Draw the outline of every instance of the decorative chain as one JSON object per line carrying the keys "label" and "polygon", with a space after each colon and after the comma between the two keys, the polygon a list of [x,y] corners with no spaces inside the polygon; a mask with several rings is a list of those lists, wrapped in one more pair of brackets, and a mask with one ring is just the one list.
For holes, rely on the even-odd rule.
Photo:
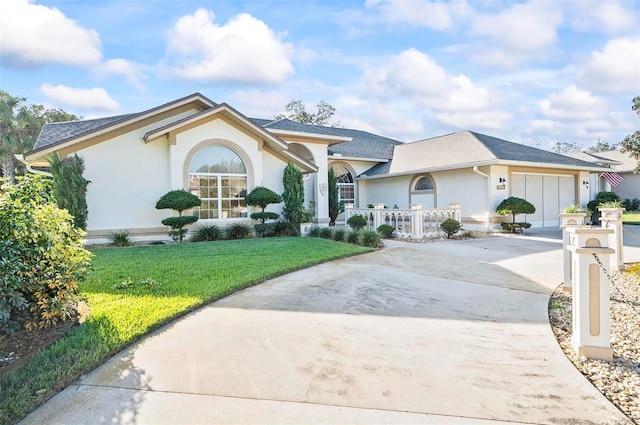
{"label": "decorative chain", "polygon": [[640,311],[638,308],[637,303],[633,301],[628,299],[624,293],[618,286],[618,279],[613,277],[605,267],[601,260],[596,253],[592,253],[597,263],[603,271],[608,280],[610,281],[612,290],[615,294],[618,299],[628,305],[636,314],[640,316]]}

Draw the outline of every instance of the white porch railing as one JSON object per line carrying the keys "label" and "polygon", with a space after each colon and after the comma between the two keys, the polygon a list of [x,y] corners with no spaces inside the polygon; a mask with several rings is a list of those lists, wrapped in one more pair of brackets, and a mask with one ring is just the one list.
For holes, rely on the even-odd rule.
{"label": "white porch railing", "polygon": [[353,204],[346,204],[344,214],[345,224],[351,216],[359,215],[366,219],[368,227],[375,229],[383,224],[391,225],[398,237],[424,238],[437,237],[442,235],[439,226],[445,220],[451,218],[461,222],[461,208],[460,204],[451,204],[449,208],[441,209],[423,209],[421,204],[411,204],[410,209],[392,209],[384,208],[384,204],[374,204],[374,208],[354,208]]}

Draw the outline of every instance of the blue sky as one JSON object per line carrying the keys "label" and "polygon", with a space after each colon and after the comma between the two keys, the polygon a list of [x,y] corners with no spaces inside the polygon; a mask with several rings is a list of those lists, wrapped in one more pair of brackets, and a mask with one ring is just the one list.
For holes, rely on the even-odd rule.
{"label": "blue sky", "polygon": [[68,0],[56,1],[2,0],[0,7],[0,88],[14,95],[26,96],[29,103],[40,103],[90,118],[141,111],[197,91],[217,102],[226,102],[250,117],[271,118],[291,99],[302,99],[311,111],[322,99],[337,108],[336,118],[345,127],[362,129],[407,142],[467,129],[546,149],[561,141],[591,146],[597,141],[617,142],[640,127],[640,120],[631,110],[631,99],[640,93],[640,1],[428,1],[394,0],[290,1]]}

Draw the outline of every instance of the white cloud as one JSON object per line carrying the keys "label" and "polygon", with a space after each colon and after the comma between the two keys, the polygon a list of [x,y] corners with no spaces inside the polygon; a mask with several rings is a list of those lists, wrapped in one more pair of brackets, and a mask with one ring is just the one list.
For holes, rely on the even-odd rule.
{"label": "white cloud", "polygon": [[457,27],[459,22],[470,15],[472,11],[466,0],[459,0],[448,2],[417,0],[412,1],[374,0],[366,0],[366,6],[370,8],[378,8],[380,11],[380,15],[383,20],[394,23],[408,23],[412,25],[430,28],[437,30],[449,30]]}
{"label": "white cloud", "polygon": [[43,83],[40,88],[44,95],[48,97],[51,102],[59,107],[70,107],[90,111],[106,111],[111,112],[120,110],[120,104],[108,95],[105,89],[97,87],[88,89],[80,88],[74,88],[62,85],[58,85],[54,86],[48,83]]}
{"label": "white cloud", "polygon": [[606,100],[600,97],[594,95],[587,91],[579,89],[575,85],[571,85],[560,91],[551,93],[548,98],[539,101],[540,111],[544,118],[555,120],[592,120],[601,118],[607,115],[608,107]]}
{"label": "white cloud", "polygon": [[487,37],[491,44],[487,44],[482,40],[477,40],[471,47],[470,53],[475,61],[488,65],[513,67],[520,63],[529,61],[533,59],[547,59],[556,53],[552,48],[558,39],[557,29],[563,21],[563,16],[559,3],[549,2],[531,2],[527,3],[512,3],[511,7],[490,13],[481,13],[471,18],[469,34]]}
{"label": "white cloud", "polygon": [[[174,77],[187,80],[222,81],[253,83],[281,83],[294,72],[292,63],[293,49],[292,44],[282,41],[284,35],[276,33],[263,22],[247,14],[238,14],[225,25],[216,24],[214,13],[200,7],[193,15],[182,16],[168,32],[167,56],[169,61],[169,73]],[[309,56],[309,52],[305,52],[304,56]]]}
{"label": "white cloud", "polygon": [[586,65],[585,71],[578,75],[578,81],[592,90],[596,91],[616,91],[637,93],[640,88],[640,38],[619,38],[608,41],[603,51],[592,51],[590,60]]}
{"label": "white cloud", "polygon": [[103,79],[112,75],[119,75],[125,78],[125,81],[139,91],[145,91],[145,86],[141,81],[146,78],[142,73],[140,65],[122,58],[116,58],[114,59],[110,59],[94,67],[94,73],[98,78]]}
{"label": "white cloud", "polygon": [[96,31],[82,27],[73,20],[67,17],[59,9],[34,4],[28,0],[3,0],[0,16],[0,55],[5,63],[18,66],[29,66],[53,63],[73,65],[87,65],[99,62],[102,56],[100,38]]}
{"label": "white cloud", "polygon": [[567,13],[572,16],[571,21],[572,27],[580,31],[598,31],[610,34],[619,34],[636,28],[636,13],[633,8],[626,7],[634,3],[630,2],[623,3],[609,0],[610,1],[592,2],[587,2],[583,1],[575,2],[564,2],[563,4],[567,9]]}
{"label": "white cloud", "polygon": [[406,96],[418,104],[439,111],[477,111],[489,106],[491,99],[491,93],[486,88],[476,87],[470,79],[463,75],[451,76],[429,56],[414,49],[409,49],[392,58],[386,65],[375,68],[366,68],[364,77],[365,83],[370,91],[374,94],[394,97],[398,95]]}

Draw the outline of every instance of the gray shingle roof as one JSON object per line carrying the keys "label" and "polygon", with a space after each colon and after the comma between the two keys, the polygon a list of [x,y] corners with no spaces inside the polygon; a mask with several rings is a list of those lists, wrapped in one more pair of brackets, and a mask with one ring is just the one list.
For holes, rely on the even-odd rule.
{"label": "gray shingle roof", "polygon": [[48,123],[43,126],[40,133],[33,150],[36,150],[56,143],[60,141],[75,137],[110,125],[130,118],[136,114],[121,115],[96,119],[55,123]]}
{"label": "gray shingle roof", "polygon": [[407,173],[420,170],[458,168],[466,166],[470,167],[477,164],[489,164],[501,161],[538,163],[542,166],[558,166],[594,169],[597,165],[578,159],[482,134],[469,131],[463,131],[424,140],[400,145],[396,147],[392,161],[386,164],[379,164],[364,172],[363,175],[376,176]]}
{"label": "gray shingle roof", "polygon": [[277,121],[262,119],[251,119],[255,122],[267,129],[275,129],[351,138],[351,141],[338,143],[328,146],[328,155],[339,154],[346,157],[367,158],[392,159],[394,147],[402,142],[375,134],[360,130],[303,124],[287,119],[277,120]]}

